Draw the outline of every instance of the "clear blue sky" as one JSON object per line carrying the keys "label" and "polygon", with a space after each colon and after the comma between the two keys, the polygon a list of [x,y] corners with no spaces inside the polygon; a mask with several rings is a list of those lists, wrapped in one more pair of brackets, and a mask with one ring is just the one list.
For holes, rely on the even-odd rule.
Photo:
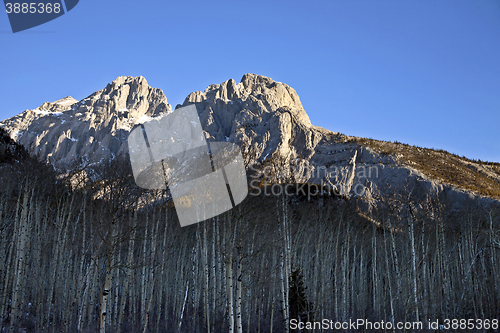
{"label": "clear blue sky", "polygon": [[455,0],[337,1],[333,0],[271,1],[175,1],[81,0],[72,11],[55,20],[35,28],[15,34],[11,32],[6,13],[0,13],[0,119],[8,118],[22,111],[68,95],[81,99],[122,75],[144,76],[152,86],[163,89],[171,105],[181,104],[188,93],[233,78],[238,81],[248,72],[264,75],[288,84],[296,89],[313,124],[347,134],[408,143],[431,148],[440,148],[469,157],[500,162],[500,0]]}

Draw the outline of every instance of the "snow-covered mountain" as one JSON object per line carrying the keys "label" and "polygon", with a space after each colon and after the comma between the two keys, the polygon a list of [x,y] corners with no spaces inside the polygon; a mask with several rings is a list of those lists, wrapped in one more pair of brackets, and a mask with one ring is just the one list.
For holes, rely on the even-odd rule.
{"label": "snow-covered mountain", "polygon": [[[346,136],[312,125],[294,89],[285,84],[260,75],[245,74],[239,83],[231,79],[220,84],[209,85],[203,92],[199,91],[189,94],[182,105],[195,104],[204,130],[209,140],[234,142],[240,145],[251,175],[270,176],[275,183],[284,177],[300,183],[314,183],[337,188],[343,195],[361,198],[365,209],[370,210],[375,206],[378,198],[406,191],[414,191],[414,195],[420,197],[445,195],[458,209],[467,200],[479,200],[490,203],[499,201],[480,196],[487,193],[490,197],[497,197],[500,192],[500,166],[483,164],[459,158],[444,152],[429,151],[426,155],[429,161],[416,159],[417,153],[412,154],[409,146]],[[80,101],[67,97],[52,103],[45,103],[37,109],[25,111],[14,117],[0,122],[0,126],[16,141],[26,147],[30,154],[53,165],[58,170],[64,173],[122,155],[128,155],[127,137],[134,126],[156,117],[171,113],[172,109],[162,90],[150,87],[144,77],[118,77],[115,81]],[[438,178],[426,164],[443,161],[443,170],[450,168],[465,173],[465,184],[470,181],[475,186],[469,187],[451,177]]]}

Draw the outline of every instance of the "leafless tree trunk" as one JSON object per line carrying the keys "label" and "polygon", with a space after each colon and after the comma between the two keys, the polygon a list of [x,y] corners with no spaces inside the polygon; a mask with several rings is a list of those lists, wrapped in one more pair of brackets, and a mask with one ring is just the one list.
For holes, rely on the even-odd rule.
{"label": "leafless tree trunk", "polygon": [[408,224],[410,233],[411,247],[411,251],[413,278],[413,288],[415,311],[416,320],[419,321],[418,296],[417,279],[416,256],[415,242],[414,227],[414,222],[412,209],[409,205]]}
{"label": "leafless tree trunk", "polygon": [[[203,298],[204,296],[205,309],[204,307],[207,332],[210,333],[210,318],[209,295],[209,273],[210,269],[208,260],[207,237],[207,229],[206,224],[209,222],[207,221],[203,223],[203,245],[202,243],[203,251],[203,262],[205,282],[204,287],[204,293]],[[214,309],[215,311],[215,306]]]}
{"label": "leafless tree trunk", "polygon": [[226,265],[227,277],[227,284],[228,292],[227,290],[228,298],[229,321],[229,333],[234,333],[235,331],[235,325],[233,297],[234,293],[233,288],[233,283],[232,260],[232,253],[230,252],[229,254],[228,261]]}
{"label": "leafless tree trunk", "polygon": [[155,288],[158,274],[156,274],[158,262],[157,264],[156,259],[156,254],[157,244],[159,232],[159,221],[155,220],[155,216],[153,216],[153,221],[152,225],[155,229],[153,233],[152,242],[151,256],[153,261],[149,264],[154,266],[150,269],[151,271],[151,275],[154,275],[149,279],[151,286],[148,296],[147,301],[147,306],[145,303],[143,311],[145,314],[143,325],[143,333],[146,333],[148,325],[151,307],[152,301],[153,301]]}
{"label": "leafless tree trunk", "polygon": [[[394,303],[392,289],[392,282],[391,275],[392,270],[390,265],[389,262],[389,254],[388,256],[386,229],[388,228],[384,228],[384,246],[386,270],[388,282],[389,296],[390,305],[391,321],[395,321]],[[394,327],[393,332],[395,333],[395,329]],[[389,230],[391,230],[389,226]]]}
{"label": "leafless tree trunk", "polygon": [[128,268],[126,272],[126,276],[123,282],[124,286],[124,291],[121,296],[119,309],[118,324],[118,332],[121,332],[123,329],[123,317],[126,304],[129,293],[129,282],[133,275],[131,271],[133,264],[133,259],[135,244],[136,233],[137,227],[137,210],[134,210],[132,222],[132,230],[131,235],[128,242],[127,256],[126,263],[126,268]]}
{"label": "leafless tree trunk", "polygon": [[21,218],[19,224],[19,228],[17,236],[17,247],[16,245],[17,254],[15,266],[15,274],[13,296],[12,295],[11,313],[10,317],[11,319],[10,332],[14,332],[15,327],[20,321],[19,315],[22,311],[20,301],[23,283],[24,279],[22,277],[24,273],[24,268],[26,260],[26,241],[28,237],[28,231],[29,215],[28,217],[29,208],[28,203],[29,195],[28,190],[25,190],[22,207]]}
{"label": "leafless tree trunk", "polygon": [[240,246],[237,246],[237,294],[236,305],[237,333],[241,333],[243,332],[242,323],[242,311],[241,307],[242,295],[242,269],[241,265],[242,265],[241,261],[242,259]]}
{"label": "leafless tree trunk", "polygon": [[111,260],[111,256],[107,256],[106,259],[105,277],[105,281],[103,289],[101,294],[100,307],[100,323],[99,327],[100,333],[105,333],[106,328],[107,310],[107,303],[110,291],[111,285],[111,275],[112,271]]}

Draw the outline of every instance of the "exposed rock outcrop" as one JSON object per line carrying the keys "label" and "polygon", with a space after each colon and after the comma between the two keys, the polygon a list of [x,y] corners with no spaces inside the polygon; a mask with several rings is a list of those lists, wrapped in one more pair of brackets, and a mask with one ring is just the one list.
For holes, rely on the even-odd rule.
{"label": "exposed rock outcrop", "polygon": [[238,84],[232,79],[220,84],[211,85],[203,92],[198,91],[190,94],[182,105],[196,104],[202,125],[211,140],[220,141],[230,141],[240,144],[246,153],[252,153],[253,159],[264,159],[275,154],[284,157],[293,157],[300,156],[304,159],[309,159],[313,154],[315,142],[309,118],[303,107],[297,94],[294,89],[283,83],[276,82],[269,78],[253,74],[245,74]]}
{"label": "exposed rock outcrop", "polygon": [[171,107],[167,102],[166,97],[160,89],[151,88],[143,77],[118,77],[115,81],[84,99],[78,102],[70,97],[65,98],[52,103],[47,102],[35,110],[27,110],[20,114],[4,121],[0,124],[15,140],[27,148],[30,153],[51,164],[60,171],[65,171],[69,168],[80,167],[88,163],[95,163],[127,152],[126,140],[131,129],[138,123],[146,121],[152,117],[171,111]]}
{"label": "exposed rock outcrop", "polygon": [[[343,195],[360,199],[363,210],[368,211],[374,208],[381,197],[404,191],[410,192],[421,201],[428,195],[438,196],[444,194],[459,207],[464,201],[480,199],[489,203],[499,201],[478,196],[471,192],[450,185],[444,184],[405,164],[395,155],[383,154],[344,135],[313,126],[294,89],[285,84],[260,75],[245,74],[238,84],[232,79],[222,83],[210,85],[207,89],[189,94],[181,106],[195,104],[202,126],[209,140],[234,142],[242,148],[250,176],[273,182],[288,181],[317,184],[335,188]],[[172,111],[163,92],[159,89],[151,88],[143,77],[119,77],[105,88],[78,102],[70,97],[51,103],[46,103],[34,110],[28,110],[0,124],[16,141],[26,147],[29,152],[63,172],[128,154],[127,137],[134,126],[155,117],[164,115]]]}

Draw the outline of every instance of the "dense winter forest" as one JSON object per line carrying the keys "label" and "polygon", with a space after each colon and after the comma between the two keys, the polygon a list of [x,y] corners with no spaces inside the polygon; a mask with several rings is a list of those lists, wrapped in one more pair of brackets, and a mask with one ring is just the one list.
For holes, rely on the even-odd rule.
{"label": "dense winter forest", "polygon": [[[234,210],[202,223],[181,228],[167,192],[148,192],[137,189],[128,175],[131,171],[117,163],[100,168],[104,175],[100,181],[75,189],[44,166],[30,160],[19,165],[5,158],[1,162],[12,166],[9,176],[3,171],[0,201],[0,309],[2,332],[291,332],[289,320],[320,321],[325,318],[335,321],[364,318],[373,321],[420,321],[465,318],[497,319],[500,312],[500,254],[499,213],[476,206],[466,207],[467,214],[452,215],[439,198],[429,198],[424,202],[413,202],[410,195],[387,198],[386,210],[375,212],[369,217],[359,213],[353,200],[328,196],[310,199],[300,196],[250,196]],[[146,204],[144,197],[156,196],[155,204]]]}

